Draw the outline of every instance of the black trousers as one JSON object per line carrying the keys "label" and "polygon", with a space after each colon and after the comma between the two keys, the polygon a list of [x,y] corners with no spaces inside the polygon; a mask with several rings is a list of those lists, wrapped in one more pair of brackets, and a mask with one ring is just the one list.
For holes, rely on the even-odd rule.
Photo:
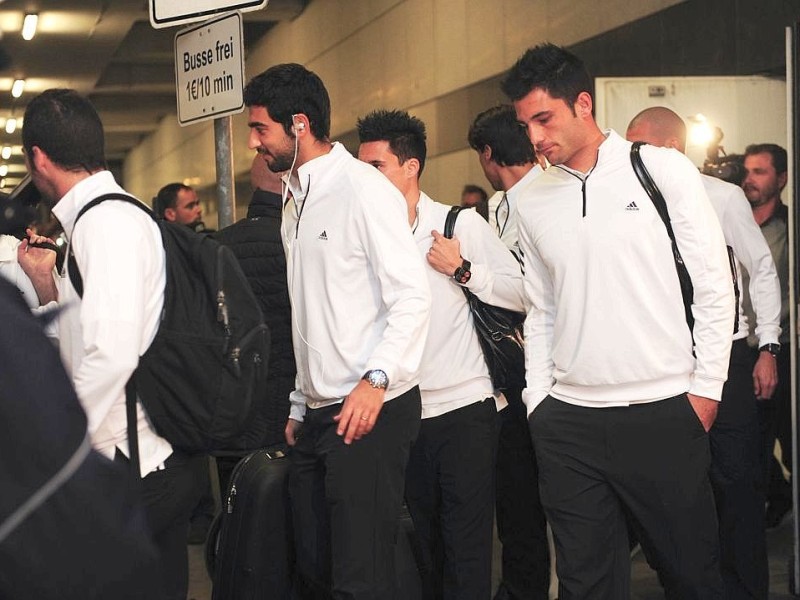
{"label": "black trousers", "polygon": [[[176,451],[166,460],[164,469],[151,472],[139,482],[139,490],[133,490],[142,500],[146,519],[155,543],[160,553],[159,572],[156,576],[162,581],[161,588],[164,592],[157,600],[185,600],[188,592],[188,557],[187,544],[190,515],[202,490],[202,470],[208,470],[207,457],[203,455],[189,456]],[[117,450],[115,461],[128,462],[127,458]]]}
{"label": "black trousers", "polygon": [[423,597],[429,600],[488,600],[491,595],[491,575],[497,418],[495,398],[489,398],[436,417],[424,419],[409,459],[406,482],[406,500],[414,525],[420,549]]}
{"label": "black trousers", "polygon": [[736,340],[732,348],[728,374],[716,420],[710,431],[711,465],[710,475],[718,515],[722,573],[725,584],[727,600],[767,600],[769,578],[764,518],[765,497],[761,483],[759,422],[756,398],[753,391],[753,355],[745,340]]}
{"label": "black trousers", "polygon": [[763,483],[769,502],[791,502],[791,486],[784,478],[780,464],[774,455],[774,445],[777,438],[781,448],[782,461],[788,470],[792,471],[791,380],[790,350],[787,344],[777,358],[778,384],[772,398],[758,402],[758,409],[761,432],[761,463]]}
{"label": "black trousers", "polygon": [[550,581],[550,562],[546,520],[539,493],[537,464],[527,420],[526,407],[522,401],[520,389],[505,390],[508,406],[499,413],[499,431],[496,470],[496,512],[498,536],[502,544],[502,580],[497,598],[512,600],[547,600]]}
{"label": "black trousers", "polygon": [[618,408],[590,408],[574,406],[548,396],[533,412],[529,421],[538,461],[541,498],[555,539],[560,600],[618,600],[630,597],[630,562],[626,516],[635,530],[649,562],[656,567],[669,600],[715,600],[724,598],[724,588],[719,568],[719,545],[713,494],[708,475],[710,456],[708,437],[685,394],[661,401]]}
{"label": "black trousers", "polygon": [[332,418],[341,411],[341,404],[308,410],[297,442],[290,452],[289,490],[295,534],[297,581],[295,593],[299,598],[365,600],[392,598],[395,585],[394,550],[404,490],[405,471],[411,446],[419,430],[421,409],[419,389],[415,388],[385,403],[373,429],[368,435],[348,446],[336,432],[337,424]]}

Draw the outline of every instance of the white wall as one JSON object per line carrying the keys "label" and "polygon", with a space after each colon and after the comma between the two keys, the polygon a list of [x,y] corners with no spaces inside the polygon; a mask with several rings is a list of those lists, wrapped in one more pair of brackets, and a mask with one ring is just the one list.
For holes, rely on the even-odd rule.
{"label": "white wall", "polygon": [[[597,78],[596,83],[596,113],[598,124],[615,129],[623,136],[631,119],[641,110],[654,106],[665,106],[675,111],[690,125],[689,117],[701,113],[712,123],[722,129],[724,137],[721,143],[727,153],[741,154],[747,145],[753,143],[772,142],[787,148],[786,82],[764,77],[654,77],[650,78]],[[705,157],[705,148],[688,142],[687,155],[699,168]],[[664,97],[649,97],[648,90],[653,86],[663,87],[667,93]]]}
{"label": "white wall", "polygon": [[[441,97],[504,72],[527,47],[547,41],[568,46],[679,3],[685,0],[603,0],[414,0],[313,0],[298,18],[275,26],[246,57],[246,77],[251,77],[278,62],[300,62],[319,74],[325,83],[332,100],[332,137],[352,131],[357,117],[377,108],[404,108],[425,120],[429,133],[429,162],[422,182],[427,192],[443,201],[456,202],[464,182],[486,184],[473,152],[468,149],[464,119],[451,120],[452,110],[466,107],[443,106]],[[165,118],[158,131],[144,140],[127,158],[124,165],[125,186],[141,198],[151,198],[159,187],[170,181],[192,180],[204,185],[215,181],[212,123],[179,128],[174,116]],[[234,119],[235,172],[242,173],[249,169],[252,153],[246,149],[246,114]],[[460,147],[441,149],[440,139],[464,140]],[[488,106],[479,106],[470,117]],[[238,204],[248,201],[239,197]]]}

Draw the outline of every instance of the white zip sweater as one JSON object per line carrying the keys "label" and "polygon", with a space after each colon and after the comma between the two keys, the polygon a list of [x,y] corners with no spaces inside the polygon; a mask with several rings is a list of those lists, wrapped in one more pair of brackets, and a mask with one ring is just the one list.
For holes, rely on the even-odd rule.
{"label": "white zip sweater", "polygon": [[686,157],[674,150],[644,146],[640,151],[645,164],[666,200],[675,236],[694,287],[694,333],[696,361],[692,355],[691,338],[686,322],[678,279],[666,229],[630,165],[630,143],[611,130],[599,148],[596,166],[585,176],[555,165],[537,179],[519,206],[521,248],[525,263],[525,291],[532,306],[525,323],[527,387],[523,395],[529,415],[548,394],[565,402],[588,407],[623,406],[668,398],[686,392],[718,400],[727,374],[734,319],[732,283],[723,235],[696,169]]}
{"label": "white zip sweater", "polygon": [[[425,259],[433,241],[432,230],[443,234],[445,221],[451,207],[434,201],[422,192],[418,204],[418,222],[414,235],[418,251],[426,263],[426,271],[433,298],[431,312],[431,320],[420,370],[421,374],[422,419],[438,416],[493,396],[494,390],[474,325],[473,317],[461,288],[452,277],[436,271]],[[453,236],[459,240],[462,257],[471,262],[471,277],[465,286],[486,303],[521,312],[525,309],[519,264],[485,220],[473,210],[464,210],[458,215]]]}
{"label": "white zip sweater", "polygon": [[398,190],[375,168],[356,159],[337,143],[328,154],[312,160],[298,168],[298,178],[289,183],[292,198],[284,205],[282,233],[287,259],[288,288],[292,304],[293,340],[297,368],[296,389],[291,395],[291,418],[302,421],[306,405],[317,408],[343,401],[367,370],[380,369],[386,371],[390,382],[385,398],[391,400],[419,384],[419,366],[429,323],[430,297],[426,274],[407,223],[405,200]]}
{"label": "white zip sweater", "polygon": [[[738,332],[733,336],[734,340],[747,338],[749,331],[753,329],[757,338],[759,346],[770,343],[779,343],[781,329],[780,325],[781,299],[780,284],[769,247],[759,227],[754,220],[751,207],[740,187],[713,177],[701,175],[705,190],[719,219],[726,242],[732,248],[736,258],[737,280],[739,284],[741,296],[737,305],[739,324]],[[756,324],[750,324],[744,310],[741,268],[742,264],[749,274],[749,293],[755,310]]]}

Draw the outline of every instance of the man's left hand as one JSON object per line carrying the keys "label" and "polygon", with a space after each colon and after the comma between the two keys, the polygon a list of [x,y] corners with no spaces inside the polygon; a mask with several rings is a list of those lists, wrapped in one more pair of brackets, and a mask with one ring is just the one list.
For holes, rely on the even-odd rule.
{"label": "man's left hand", "polygon": [[333,418],[338,422],[337,434],[344,437],[344,443],[348,445],[371,432],[383,407],[385,390],[380,388],[373,388],[366,380],[361,380],[346,397],[341,412]]}
{"label": "man's left hand", "polygon": [[769,352],[763,351],[760,352],[753,371],[753,375],[754,392],[757,399],[764,400],[771,398],[778,383],[777,364],[776,358]]}
{"label": "man's left hand", "polygon": [[460,253],[460,244],[457,238],[446,238],[436,230],[430,232],[434,238],[430,249],[427,254],[427,262],[437,271],[448,276],[452,277],[458,267],[462,265],[463,259]]}

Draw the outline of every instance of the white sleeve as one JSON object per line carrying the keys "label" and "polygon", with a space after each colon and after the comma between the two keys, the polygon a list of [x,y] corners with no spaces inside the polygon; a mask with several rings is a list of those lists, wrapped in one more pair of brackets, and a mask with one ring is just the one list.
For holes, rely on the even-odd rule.
{"label": "white sleeve", "polygon": [[456,222],[454,236],[460,241],[462,257],[471,262],[471,277],[465,286],[485,303],[520,312],[525,310],[523,284],[520,266],[514,256],[492,230],[489,224],[474,211],[461,211]]}
{"label": "white sleeve", "polygon": [[780,336],[781,293],[779,281],[772,256],[768,245],[752,214],[752,210],[741,188],[731,185],[730,192],[725,200],[725,209],[722,225],[726,240],[733,250],[734,254],[750,276],[749,288],[750,296],[756,317],[756,323],[752,324],[760,346],[769,343],[778,343]]}
{"label": "white sleeve", "polygon": [[666,150],[644,146],[641,154],[666,201],[677,245],[691,279],[694,291],[692,310],[695,321],[693,331],[696,360],[689,393],[717,400],[721,398],[722,388],[727,376],[734,321],[734,305],[732,280],[724,236],[718,219],[707,196],[697,169],[684,155],[674,150]]}
{"label": "white sleeve", "polygon": [[536,250],[531,243],[529,225],[525,220],[523,212],[519,212],[519,246],[523,257],[524,273],[524,291],[528,308],[524,327],[525,347],[526,388],[522,393],[522,399],[526,406],[528,416],[549,393],[554,383],[554,364],[552,356],[554,323],[555,319],[555,298],[552,280],[548,271]]}
{"label": "white sleeve", "polygon": [[400,193],[390,182],[381,180],[381,188],[372,189],[372,203],[382,202],[377,210],[373,205],[363,209],[359,218],[361,223],[360,232],[368,261],[378,281],[380,296],[387,312],[386,327],[380,340],[367,361],[367,369],[381,369],[386,372],[390,382],[400,380],[416,380],[429,326],[431,297],[425,266],[418,252],[406,219],[405,201]]}
{"label": "white sleeve", "polygon": [[144,307],[152,290],[147,288],[146,265],[158,259],[157,251],[149,242],[151,238],[141,225],[142,220],[122,218],[124,208],[108,202],[85,213],[74,231],[72,242],[76,259],[80,267],[84,290],[80,308],[80,318],[83,335],[84,357],[73,377],[76,391],[87,413],[90,432],[94,433],[106,418],[115,401],[123,395],[125,384],[138,364],[140,349],[145,342]]}

